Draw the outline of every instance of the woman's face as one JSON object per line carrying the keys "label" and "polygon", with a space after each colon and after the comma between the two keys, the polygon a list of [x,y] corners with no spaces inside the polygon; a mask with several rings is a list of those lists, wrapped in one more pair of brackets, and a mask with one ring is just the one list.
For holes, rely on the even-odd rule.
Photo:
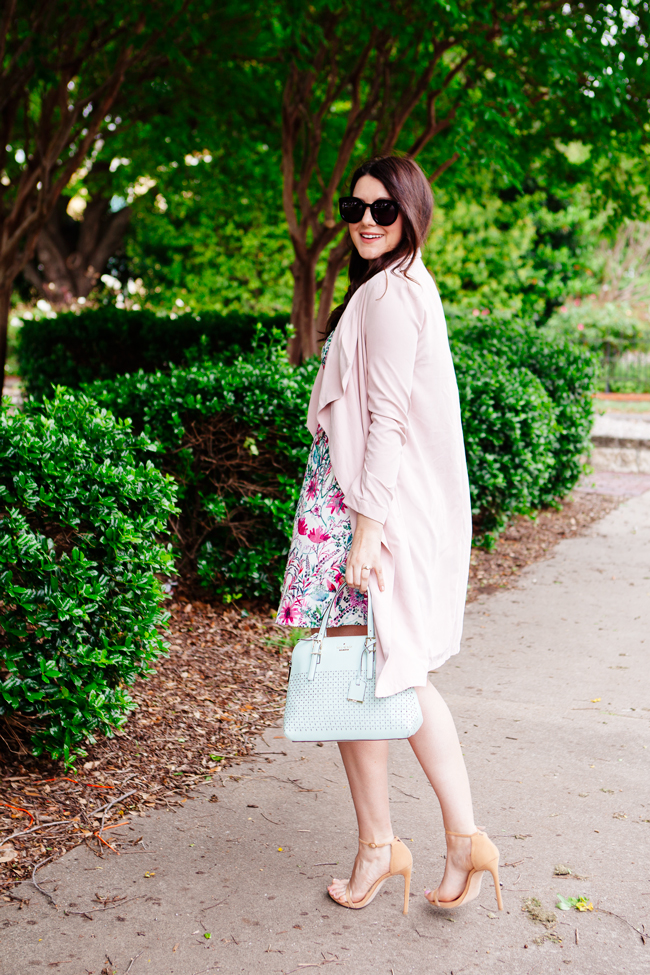
{"label": "woman's face", "polygon": [[[370,209],[366,208],[362,220],[358,223],[349,225],[350,234],[353,242],[359,254],[363,259],[371,261],[396,248],[401,241],[403,228],[403,218],[399,212],[396,222],[389,226],[380,226],[373,220]],[[353,192],[354,196],[369,204],[381,199],[391,199],[390,194],[379,180],[370,175],[363,175],[355,185]]]}

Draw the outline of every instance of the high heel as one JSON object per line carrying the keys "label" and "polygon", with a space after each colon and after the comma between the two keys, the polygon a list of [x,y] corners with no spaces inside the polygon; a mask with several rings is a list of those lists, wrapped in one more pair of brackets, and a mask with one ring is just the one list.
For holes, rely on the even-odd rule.
{"label": "high heel", "polygon": [[391,846],[391,853],[389,871],[381,876],[370,888],[360,901],[353,901],[350,892],[349,882],[344,895],[346,903],[341,902],[332,897],[338,905],[353,909],[360,909],[366,907],[374,898],[385,881],[393,876],[400,875],[404,876],[404,902],[403,915],[408,914],[410,884],[412,865],[412,856],[410,850],[396,836],[392,841],[380,844],[359,839],[360,843],[374,849]]}
{"label": "high heel", "polygon": [[440,901],[438,897],[438,888],[429,895],[428,891],[425,895],[431,904],[443,909],[452,909],[472,900],[478,895],[483,872],[487,871],[491,873],[494,883],[498,909],[503,911],[503,905],[500,888],[498,870],[500,851],[484,832],[478,831],[473,834],[460,834],[445,829],[446,835],[471,838],[471,856],[472,868],[469,873],[465,887],[460,896],[452,901]]}

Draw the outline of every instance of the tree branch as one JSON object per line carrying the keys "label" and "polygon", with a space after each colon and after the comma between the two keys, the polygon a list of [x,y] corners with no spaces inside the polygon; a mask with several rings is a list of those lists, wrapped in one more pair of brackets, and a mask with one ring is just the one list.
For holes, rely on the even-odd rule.
{"label": "tree branch", "polygon": [[429,182],[433,183],[452,165],[460,158],[460,154],[456,150],[453,155],[437,168],[429,178]]}
{"label": "tree branch", "polygon": [[366,97],[365,104],[361,104],[360,90],[361,76],[372,52],[369,43],[359,59],[350,77],[353,93],[352,103],[345,129],[327,187],[326,192],[322,194],[316,205],[318,211],[331,212],[334,198],[360,135],[379,102],[384,70],[389,58],[389,39],[385,36],[377,36],[375,40],[375,52],[376,60],[369,91]]}
{"label": "tree branch", "polygon": [[[404,93],[400,103],[395,109],[390,127],[382,146],[381,154],[387,154],[392,151],[405,123],[410,116],[424,94],[430,83],[436,68],[444,53],[455,45],[456,41],[453,39],[444,43],[434,44],[434,52],[431,60],[415,83],[408,89]],[[448,78],[451,83],[453,72],[449,72]],[[447,86],[443,83],[438,94]]]}

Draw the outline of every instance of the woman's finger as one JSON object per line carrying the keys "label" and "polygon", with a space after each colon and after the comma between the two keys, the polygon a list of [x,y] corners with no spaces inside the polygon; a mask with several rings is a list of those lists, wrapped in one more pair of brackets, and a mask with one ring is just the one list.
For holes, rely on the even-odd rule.
{"label": "woman's finger", "polygon": [[378,585],[381,592],[385,591],[385,584],[382,569],[380,564],[375,569]]}
{"label": "woman's finger", "polygon": [[359,588],[362,593],[364,593],[367,591],[370,574],[370,569],[367,564],[363,564],[361,568],[360,580],[361,579]]}

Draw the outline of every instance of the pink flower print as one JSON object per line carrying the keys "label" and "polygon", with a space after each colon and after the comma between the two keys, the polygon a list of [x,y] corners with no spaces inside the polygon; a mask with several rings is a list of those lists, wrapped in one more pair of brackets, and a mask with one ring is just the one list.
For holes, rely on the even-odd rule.
{"label": "pink flower print", "polygon": [[280,622],[284,624],[292,624],[296,618],[297,613],[299,609],[299,601],[296,600],[292,603],[287,602],[284,606],[282,606],[278,615],[280,618]]}
{"label": "pink flower print", "polygon": [[307,525],[306,519],[303,517],[298,520],[298,531],[300,535],[307,535],[308,530]]}
{"label": "pink flower print", "polygon": [[344,502],[344,496],[342,492],[337,492],[328,500],[328,507],[331,514],[338,514],[346,511],[346,506]]}
{"label": "pink flower print", "polygon": [[318,482],[316,477],[312,477],[309,482],[307,488],[306,493],[309,500],[313,500],[316,496],[318,492]]}
{"label": "pink flower print", "polygon": [[309,531],[307,538],[315,544],[319,544],[329,540],[331,536],[325,532],[318,526]]}

